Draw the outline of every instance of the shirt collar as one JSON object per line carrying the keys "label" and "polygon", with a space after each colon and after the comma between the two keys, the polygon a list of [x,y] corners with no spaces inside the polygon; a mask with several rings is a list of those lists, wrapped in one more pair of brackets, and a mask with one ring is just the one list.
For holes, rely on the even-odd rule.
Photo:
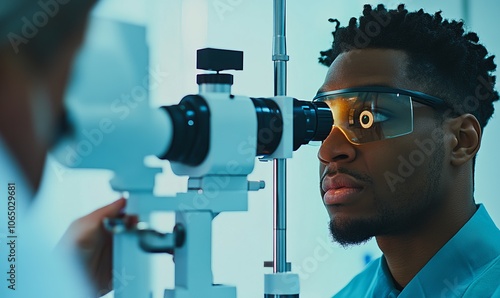
{"label": "shirt collar", "polygon": [[500,232],[482,204],[480,204],[478,209],[469,221],[443,246],[419,272],[401,292],[403,298],[407,293],[409,296],[430,297],[432,294],[449,292],[448,294],[455,294],[461,296],[469,284],[466,280],[470,279],[470,283],[480,269],[500,255]]}

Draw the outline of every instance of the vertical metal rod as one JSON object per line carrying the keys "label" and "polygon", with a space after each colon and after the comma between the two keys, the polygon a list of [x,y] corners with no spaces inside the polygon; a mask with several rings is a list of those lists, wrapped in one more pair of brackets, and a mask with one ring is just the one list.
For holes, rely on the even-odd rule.
{"label": "vertical metal rod", "polygon": [[469,0],[462,0],[462,18],[467,26],[470,28],[471,27],[470,18],[470,4]]}
{"label": "vertical metal rod", "polygon": [[[273,162],[274,217],[273,246],[273,272],[287,272],[286,259],[286,159],[275,159]],[[289,59],[286,50],[286,38],[285,34],[286,20],[286,0],[274,0],[274,27],[273,48],[274,74],[274,96],[286,96],[287,65],[286,64]]]}

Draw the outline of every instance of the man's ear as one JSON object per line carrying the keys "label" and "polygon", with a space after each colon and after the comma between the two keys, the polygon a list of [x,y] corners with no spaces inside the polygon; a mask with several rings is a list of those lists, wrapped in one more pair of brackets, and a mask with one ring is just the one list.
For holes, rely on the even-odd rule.
{"label": "man's ear", "polygon": [[464,164],[475,156],[480,147],[482,134],[480,125],[476,117],[471,114],[464,114],[451,120],[450,127],[453,134],[453,143],[454,147],[451,152],[450,160],[452,165],[459,166]]}

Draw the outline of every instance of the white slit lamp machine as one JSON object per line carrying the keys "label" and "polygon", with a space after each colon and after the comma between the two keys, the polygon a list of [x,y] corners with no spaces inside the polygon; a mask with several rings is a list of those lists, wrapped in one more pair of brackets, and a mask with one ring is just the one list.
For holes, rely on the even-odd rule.
{"label": "white slit lamp machine", "polygon": [[[164,298],[223,298],[236,297],[236,287],[214,284],[212,273],[212,220],[221,212],[248,210],[248,191],[258,191],[266,186],[260,181],[248,181],[247,177],[253,170],[256,157],[274,162],[274,260],[265,264],[273,269],[273,273],[264,275],[264,298],[286,298],[299,297],[299,276],[290,272],[290,264],[286,262],[286,176],[286,161],[302,144],[325,140],[334,124],[331,109],[323,102],[302,101],[286,96],[286,55],[284,24],[285,2],[275,0],[275,30],[273,59],[275,67],[275,97],[253,98],[231,94],[232,74],[220,73],[226,70],[243,70],[243,52],[208,48],[197,51],[197,68],[208,72],[197,76],[200,93],[186,96],[178,104],[159,108],[139,108],[119,124],[77,167],[111,169],[115,174],[110,184],[114,190],[129,193],[125,217],[106,219],[106,227],[114,233],[113,266],[119,273],[124,267],[127,272],[140,272],[128,285],[126,290],[114,293],[116,298],[134,298],[151,297],[150,280],[146,258],[148,253],[167,253],[175,255],[175,288],[165,290]],[[153,194],[155,177],[162,169],[145,167],[143,157],[153,155],[170,161],[173,172],[177,175],[189,176],[187,192],[170,197],[158,197]],[[175,212],[175,227],[171,233],[161,233],[150,228],[148,222],[152,212]],[[87,119],[89,128],[105,116],[99,113],[89,113]],[[70,145],[75,147],[80,136],[76,135]],[[67,167],[63,156],[54,156]]]}

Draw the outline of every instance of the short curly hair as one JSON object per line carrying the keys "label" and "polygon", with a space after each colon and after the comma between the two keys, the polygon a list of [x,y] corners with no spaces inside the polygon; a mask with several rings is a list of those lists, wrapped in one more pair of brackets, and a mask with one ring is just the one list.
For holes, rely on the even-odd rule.
{"label": "short curly hair", "polygon": [[347,27],[340,27],[340,22],[335,19],[328,20],[337,25],[332,33],[334,40],[330,49],[320,52],[319,63],[329,67],[339,54],[355,49],[372,48],[403,50],[409,56],[409,65],[407,72],[409,79],[423,87],[425,92],[445,100],[453,109],[453,114],[471,113],[477,118],[482,129],[487,124],[494,111],[493,103],[499,99],[498,93],[494,88],[496,77],[491,74],[496,70],[493,54],[489,56],[485,47],[479,43],[479,39],[476,33],[472,32],[465,33],[463,21],[444,20],[441,15],[441,10],[433,15],[426,13],[421,9],[415,12],[408,12],[403,4],[399,5],[396,10],[387,10],[384,5],[378,4],[374,10],[371,5],[364,5],[363,14],[359,19],[351,18]]}

